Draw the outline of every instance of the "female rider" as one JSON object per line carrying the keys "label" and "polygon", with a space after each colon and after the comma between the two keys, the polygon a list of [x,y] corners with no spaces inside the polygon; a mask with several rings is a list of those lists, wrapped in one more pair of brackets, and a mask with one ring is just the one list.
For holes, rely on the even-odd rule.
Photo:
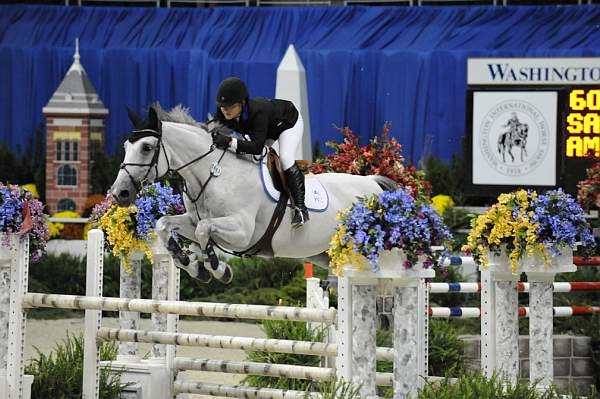
{"label": "female rider", "polygon": [[[295,160],[296,149],[302,140],[303,130],[303,119],[291,101],[277,99],[257,98],[250,98],[245,83],[237,77],[229,77],[221,82],[218,88],[216,98],[217,110],[213,120],[209,125],[209,130],[212,134],[215,145],[220,148],[230,148],[240,154],[251,154],[258,155],[262,154],[264,146],[271,146],[274,141],[279,141],[280,159],[286,180],[295,208],[291,223],[295,227],[300,227],[310,218],[305,203],[305,196],[304,175],[298,166]],[[232,130],[241,133],[250,140],[235,139],[228,135]]]}

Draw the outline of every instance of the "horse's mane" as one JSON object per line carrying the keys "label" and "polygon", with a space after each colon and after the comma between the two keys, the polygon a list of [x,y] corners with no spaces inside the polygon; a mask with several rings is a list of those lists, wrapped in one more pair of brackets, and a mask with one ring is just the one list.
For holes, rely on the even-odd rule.
{"label": "horse's mane", "polygon": [[[179,104],[174,107],[169,111],[163,109],[159,102],[156,102],[150,105],[156,110],[159,120],[165,122],[180,123],[200,129],[193,129],[194,132],[201,133],[208,133],[208,126],[204,123],[196,121],[190,114],[190,109]],[[253,156],[248,154],[242,155],[238,154],[237,157],[256,164],[256,161]]]}
{"label": "horse's mane", "polygon": [[169,111],[164,110],[161,105],[157,101],[150,106],[155,109],[160,120],[164,122],[168,122],[179,123],[203,129],[205,133],[207,130],[207,124],[197,121],[191,116],[189,108],[179,104],[174,107]]}

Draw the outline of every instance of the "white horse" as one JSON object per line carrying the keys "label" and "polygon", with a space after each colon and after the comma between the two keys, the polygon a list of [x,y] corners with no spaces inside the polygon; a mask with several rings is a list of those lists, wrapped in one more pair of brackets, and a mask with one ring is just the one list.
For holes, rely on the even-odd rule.
{"label": "white horse", "polygon": [[[211,276],[228,283],[232,276],[228,265],[217,260],[211,243],[228,250],[242,252],[256,243],[267,229],[276,205],[263,190],[258,163],[236,155],[233,151],[214,148],[211,136],[204,127],[179,112],[166,113],[151,106],[147,119],[143,121],[130,111],[130,117],[135,127],[131,137],[125,143],[125,158],[110,192],[120,206],[130,206],[142,186],[170,172],[178,172],[186,182],[184,200],[186,214],[162,217],[157,224],[157,234],[173,254],[177,266],[187,271],[192,276],[207,283]],[[256,255],[302,258],[326,268],[330,262],[326,252],[337,225],[336,216],[337,212],[352,205],[358,197],[396,188],[395,182],[383,176],[361,176],[346,174],[326,173],[313,176],[328,190],[329,206],[324,212],[312,212],[309,222],[298,229],[291,227],[291,209],[287,206],[281,224],[274,234],[269,246]],[[189,256],[182,252],[171,237],[173,231],[197,243]]]}

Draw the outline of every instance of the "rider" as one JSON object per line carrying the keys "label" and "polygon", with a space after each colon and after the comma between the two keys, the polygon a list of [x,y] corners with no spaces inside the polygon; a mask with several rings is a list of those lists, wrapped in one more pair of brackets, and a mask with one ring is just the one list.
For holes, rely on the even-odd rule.
{"label": "rider", "polygon": [[[303,130],[303,119],[292,102],[280,99],[250,98],[245,83],[237,77],[230,77],[223,80],[218,88],[216,98],[217,110],[214,118],[217,122],[209,125],[209,130],[213,135],[215,145],[220,148],[230,148],[240,154],[250,154],[261,155],[265,145],[271,146],[274,141],[278,140],[280,151],[280,160],[295,208],[291,223],[295,227],[300,227],[310,218],[305,203],[305,190],[304,175],[298,166],[295,160],[296,149],[302,140]],[[231,130],[238,132],[246,136],[250,140],[243,140],[230,137]]]}

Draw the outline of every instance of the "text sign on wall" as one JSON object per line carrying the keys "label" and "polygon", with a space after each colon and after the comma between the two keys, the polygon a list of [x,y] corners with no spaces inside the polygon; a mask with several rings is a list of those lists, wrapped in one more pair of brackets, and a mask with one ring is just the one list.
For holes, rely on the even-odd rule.
{"label": "text sign on wall", "polygon": [[473,185],[507,185],[552,186],[556,185],[556,162],[557,134],[556,129],[558,94],[554,91],[473,91],[472,156],[472,171]]}
{"label": "text sign on wall", "polygon": [[569,90],[568,95],[568,112],[565,119],[566,137],[565,149],[567,158],[596,157],[600,157],[600,89],[596,88],[574,88]]}
{"label": "text sign on wall", "polygon": [[467,66],[468,85],[556,85],[560,86],[571,85],[600,85],[600,58],[539,58],[469,58]]}

